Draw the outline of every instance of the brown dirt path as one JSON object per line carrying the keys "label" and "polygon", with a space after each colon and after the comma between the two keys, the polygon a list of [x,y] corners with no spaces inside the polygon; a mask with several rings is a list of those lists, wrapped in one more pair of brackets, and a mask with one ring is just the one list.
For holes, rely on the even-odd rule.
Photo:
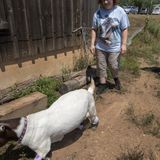
{"label": "brown dirt path", "polygon": [[82,135],[79,135],[79,132],[77,131],[65,138],[64,141],[60,142],[53,153],[52,159],[55,160],[115,160],[122,152],[126,152],[126,150],[131,149],[138,146],[145,154],[146,158],[151,150],[152,150],[157,159],[155,160],[160,160],[160,138],[156,138],[151,135],[144,134],[143,129],[139,128],[127,120],[126,110],[131,106],[133,106],[136,114],[142,115],[151,111],[160,119],[160,97],[156,97],[157,93],[158,87],[160,88],[160,80],[157,78],[155,73],[141,70],[141,76],[135,79],[129,79],[125,77],[122,83],[128,89],[123,94],[117,93],[112,91],[102,94],[100,98],[97,100],[96,104],[98,115],[100,118],[100,123],[97,129],[94,131],[90,129],[85,130]]}

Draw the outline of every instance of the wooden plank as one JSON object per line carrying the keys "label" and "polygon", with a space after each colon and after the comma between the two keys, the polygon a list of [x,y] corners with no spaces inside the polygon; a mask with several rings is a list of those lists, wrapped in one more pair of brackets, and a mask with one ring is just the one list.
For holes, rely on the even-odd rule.
{"label": "wooden plank", "polygon": [[55,4],[54,7],[55,13],[54,11],[55,15],[55,23],[56,21],[55,26],[55,39],[56,37],[55,42],[55,48],[56,46],[55,50],[59,50],[64,48],[63,39],[64,41],[63,36],[63,31],[62,16],[62,0],[56,0],[54,4]]}
{"label": "wooden plank", "polygon": [[17,31],[17,35],[18,41],[22,41],[27,40],[26,32],[25,17],[24,12],[24,8],[23,1],[21,0],[15,0],[17,1],[12,0],[12,5],[14,6],[12,6],[14,13],[14,15],[15,27]]}
{"label": "wooden plank", "polygon": [[[66,0],[62,0],[61,7],[62,21],[62,34],[63,40],[63,44],[62,48],[66,48],[67,44],[66,39],[65,35],[66,37],[65,32],[65,26],[66,28],[65,23],[65,14],[64,9],[65,11],[64,1]],[[67,16],[69,16],[68,13]]]}
{"label": "wooden plank", "polygon": [[4,1],[2,0],[0,0],[0,20],[3,19],[1,20],[6,20],[5,10]]}
{"label": "wooden plank", "polygon": [[65,47],[70,47],[72,46],[72,42],[71,40],[73,28],[71,27],[73,27],[72,23],[73,19],[72,15],[73,16],[72,12],[73,10],[73,4],[72,2],[74,1],[70,0],[64,0],[63,3],[64,8],[63,11],[63,15],[67,15],[67,18],[64,17],[63,24],[64,22],[64,27],[63,31],[64,33],[64,37]]}
{"label": "wooden plank", "polygon": [[84,25],[82,24],[83,20],[82,18],[84,17],[82,17],[83,13],[83,0],[80,0],[80,26]]}
{"label": "wooden plank", "polygon": [[30,26],[31,30],[32,40],[37,40],[41,39],[40,23],[39,18],[38,4],[37,0],[29,0],[27,1],[26,2],[28,7],[26,8],[29,8],[28,12],[30,19],[29,18]]}
{"label": "wooden plank", "polygon": [[43,18],[42,11],[41,0],[38,0],[38,8],[39,14],[40,28],[41,33],[42,45],[42,52],[43,52],[45,56],[45,60],[47,60],[46,49],[46,38],[44,32]]}
{"label": "wooden plank", "polygon": [[62,0],[56,0],[55,3],[54,7],[55,13],[55,19],[56,23],[55,24],[55,28],[56,38],[62,38],[63,37],[62,30],[63,30],[62,25],[62,11],[61,13],[62,9],[61,7],[62,5]]}
{"label": "wooden plank", "polygon": [[52,26],[51,24],[52,28],[52,39],[53,43],[52,41],[53,49],[54,51],[55,47],[55,25],[54,24],[56,23],[55,20],[54,14],[55,16],[54,12],[54,8],[53,5],[54,7],[54,2],[53,1],[55,0],[51,0],[51,18],[52,16],[51,20]]}
{"label": "wooden plank", "polygon": [[0,110],[0,120],[9,119],[25,116],[27,116],[29,114],[46,109],[47,107],[47,96],[39,92],[35,92],[31,94],[15,100],[5,104],[1,105]]}
{"label": "wooden plank", "polygon": [[52,24],[51,9],[52,6],[51,5],[51,0],[45,0],[47,1],[42,0],[41,3],[42,8],[41,8],[43,15],[43,22],[44,30],[46,38],[47,39],[52,37],[52,33],[51,35],[52,29]]}
{"label": "wooden plank", "polygon": [[11,34],[11,38],[13,42],[14,57],[15,59],[16,57],[16,59],[20,57],[18,46],[18,41],[16,33],[15,23],[13,9],[11,0],[6,0],[6,2],[8,10],[8,16],[10,27]]}
{"label": "wooden plank", "polygon": [[26,4],[26,0],[23,0],[23,4],[24,8],[23,7],[25,21],[26,29],[27,38],[28,42],[27,43],[29,52],[29,56],[30,54],[32,58],[32,63],[35,63],[34,55],[33,44],[32,40],[31,33],[29,25],[29,21],[30,17],[28,11],[27,5]]}
{"label": "wooden plank", "polygon": [[3,54],[0,46],[0,67],[2,72],[6,71],[5,70],[3,62],[3,58],[2,54]]}
{"label": "wooden plank", "polygon": [[74,45],[74,38],[75,34],[72,33],[74,29],[73,26],[74,28],[73,21],[73,15],[74,17],[73,10],[73,0],[71,0],[71,9],[70,7],[71,13],[71,37],[72,35],[71,40],[71,47],[75,46]]}

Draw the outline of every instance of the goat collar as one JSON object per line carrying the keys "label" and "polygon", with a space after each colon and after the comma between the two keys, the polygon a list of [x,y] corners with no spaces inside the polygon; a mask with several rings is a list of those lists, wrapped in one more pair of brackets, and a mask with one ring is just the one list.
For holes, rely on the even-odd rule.
{"label": "goat collar", "polygon": [[24,121],[24,126],[21,134],[18,141],[20,143],[22,140],[26,132],[27,128],[27,117],[23,117],[25,118]]}

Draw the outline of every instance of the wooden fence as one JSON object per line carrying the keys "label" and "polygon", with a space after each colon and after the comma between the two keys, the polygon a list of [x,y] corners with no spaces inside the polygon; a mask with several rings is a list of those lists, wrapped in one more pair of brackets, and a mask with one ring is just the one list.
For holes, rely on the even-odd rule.
{"label": "wooden fence", "polygon": [[48,55],[57,53],[63,49],[67,50],[76,47],[80,46],[80,38],[79,33],[73,33],[72,31],[82,26],[91,27],[93,13],[97,7],[97,0],[0,0],[0,66],[3,71],[3,65],[14,63],[18,63],[20,67],[23,61],[30,60],[34,63],[35,59],[39,57],[44,57],[46,60]]}

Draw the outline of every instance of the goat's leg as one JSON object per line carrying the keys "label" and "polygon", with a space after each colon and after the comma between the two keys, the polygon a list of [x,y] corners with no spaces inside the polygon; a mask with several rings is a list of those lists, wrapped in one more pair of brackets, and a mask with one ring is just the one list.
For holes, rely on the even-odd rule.
{"label": "goat's leg", "polygon": [[98,126],[99,120],[98,116],[97,116],[95,103],[94,98],[92,98],[90,104],[89,103],[89,108],[88,115],[87,116],[90,121],[90,122],[92,126],[93,127],[94,127]]}

